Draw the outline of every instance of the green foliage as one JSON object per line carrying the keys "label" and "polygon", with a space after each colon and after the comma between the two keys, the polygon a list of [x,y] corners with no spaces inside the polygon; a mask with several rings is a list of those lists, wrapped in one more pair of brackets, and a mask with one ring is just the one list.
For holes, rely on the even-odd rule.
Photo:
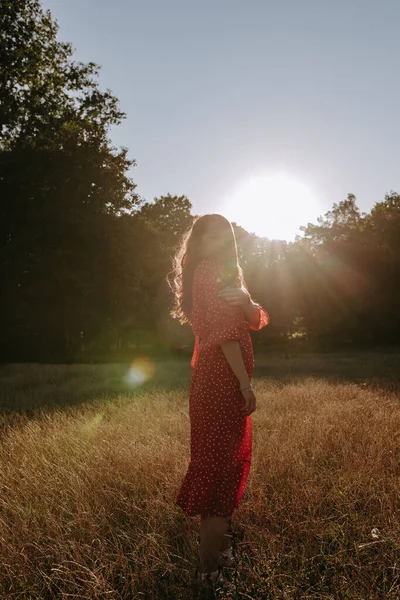
{"label": "green foliage", "polygon": [[[120,227],[115,225],[114,219],[140,206],[133,181],[125,174],[135,161],[127,159],[127,149],[113,149],[107,136],[110,127],[120,122],[124,115],[118,108],[118,101],[109,90],[101,92],[96,79],[99,68],[93,63],[86,64],[73,62],[71,45],[57,41],[58,25],[53,21],[50,12],[43,13],[39,0],[1,1],[0,20],[0,270],[5,292],[0,298],[3,354],[8,355],[39,356],[43,354],[68,357],[82,344],[82,338],[93,334],[105,325],[114,328],[117,309],[121,310],[119,318],[127,320],[127,302],[118,301],[135,295],[135,276],[125,243],[124,261],[116,263]],[[107,283],[111,276],[113,285]]]}
{"label": "green foliage", "polygon": [[[349,194],[347,200],[334,205],[332,210],[318,220],[318,225],[309,224],[302,228],[305,234],[304,238],[296,240],[304,255],[297,265],[298,278],[305,283],[300,296],[303,313],[306,319],[310,336],[333,343],[351,343],[396,342],[400,333],[400,319],[397,308],[400,300],[400,235],[400,203],[398,194],[386,195],[384,202],[377,203],[370,214],[360,214],[354,195]],[[300,280],[296,288],[300,290]]]}
{"label": "green foliage", "polygon": [[73,50],[71,44],[57,41],[58,24],[52,20],[51,13],[43,11],[39,0],[1,0],[0,19],[0,116],[1,148],[8,149],[19,143],[63,148],[65,138],[77,141],[91,141],[95,144],[104,143],[107,130],[110,125],[118,124],[125,115],[118,109],[118,101],[109,90],[100,92],[96,79],[100,68],[92,62],[86,64],[72,61]]}

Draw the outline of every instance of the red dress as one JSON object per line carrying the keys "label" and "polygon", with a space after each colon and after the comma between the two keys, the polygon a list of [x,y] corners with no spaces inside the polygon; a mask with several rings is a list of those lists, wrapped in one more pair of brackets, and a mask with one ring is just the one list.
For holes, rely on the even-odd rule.
{"label": "red dress", "polygon": [[189,410],[191,437],[190,445],[191,455],[187,471],[175,501],[188,516],[209,515],[230,517],[240,503],[250,468],[252,453],[252,416],[243,416],[239,410],[244,404],[244,399],[239,389],[239,382],[228,363],[220,345],[220,341],[238,339],[245,367],[251,381],[254,365],[253,347],[248,329],[259,330],[269,323],[269,315],[258,303],[259,321],[256,326],[250,325],[240,307],[230,305],[217,294],[224,285],[219,277],[218,263],[213,260],[203,260],[197,266],[194,273],[192,290],[193,298],[191,325],[196,338],[191,364],[193,368],[191,377],[189,395]]}

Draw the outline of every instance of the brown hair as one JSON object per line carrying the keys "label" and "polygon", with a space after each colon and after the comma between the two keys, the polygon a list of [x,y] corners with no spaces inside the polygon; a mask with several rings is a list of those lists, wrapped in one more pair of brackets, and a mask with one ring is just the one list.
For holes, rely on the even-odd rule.
{"label": "brown hair", "polygon": [[[234,230],[229,220],[219,214],[208,214],[194,218],[190,229],[184,234],[173,258],[173,270],[167,275],[167,283],[174,293],[174,304],[170,311],[170,315],[182,324],[191,322],[192,298],[192,285],[195,268],[203,259],[201,252],[202,237],[211,223],[217,223],[221,231],[226,237],[228,241],[224,248],[213,257],[218,263],[219,275],[222,283],[221,288],[225,285],[231,285],[239,287],[248,291],[238,259],[237,245]],[[170,273],[173,273],[172,288],[169,279]]]}

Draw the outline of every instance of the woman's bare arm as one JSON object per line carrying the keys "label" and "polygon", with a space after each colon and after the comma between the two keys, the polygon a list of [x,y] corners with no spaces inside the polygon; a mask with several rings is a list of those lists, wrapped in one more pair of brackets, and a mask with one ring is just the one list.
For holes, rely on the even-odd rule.
{"label": "woman's bare arm", "polygon": [[239,342],[238,340],[227,340],[220,343],[223,352],[232,370],[238,379],[239,380],[240,388],[249,386],[250,383],[248,375],[244,364]]}

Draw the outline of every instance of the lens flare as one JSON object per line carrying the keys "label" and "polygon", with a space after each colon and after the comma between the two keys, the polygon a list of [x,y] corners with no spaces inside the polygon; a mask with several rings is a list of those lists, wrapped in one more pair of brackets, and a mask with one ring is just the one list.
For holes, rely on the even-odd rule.
{"label": "lens flare", "polygon": [[133,361],[125,378],[126,382],[133,385],[137,386],[141,385],[147,381],[152,378],[155,372],[155,364],[150,358],[146,357],[138,357]]}

